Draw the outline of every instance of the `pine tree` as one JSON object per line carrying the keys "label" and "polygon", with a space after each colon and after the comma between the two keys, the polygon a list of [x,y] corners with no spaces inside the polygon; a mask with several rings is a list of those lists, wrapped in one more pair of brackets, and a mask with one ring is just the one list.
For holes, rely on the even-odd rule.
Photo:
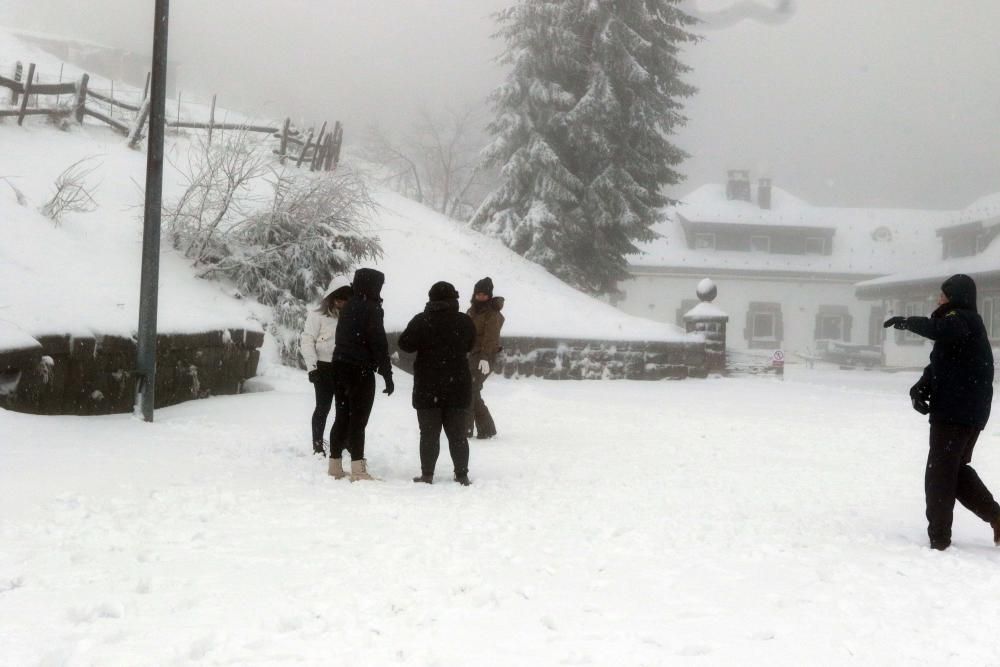
{"label": "pine tree", "polygon": [[489,128],[495,139],[485,152],[486,164],[501,167],[501,186],[486,199],[471,221],[473,226],[504,241],[509,247],[573,285],[594,293],[609,293],[627,274],[626,255],[636,252],[635,243],[653,239],[652,226],[669,200],[659,192],[663,186],[678,183],[682,177],[675,169],[687,155],[669,142],[671,134],[684,123],[681,100],[696,91],[680,79],[689,69],[677,59],[682,44],[698,39],[685,29],[696,21],[676,7],[680,0],[524,0],[496,15],[501,27],[497,34],[508,45],[500,61],[512,67],[506,81],[491,96],[496,116]]}

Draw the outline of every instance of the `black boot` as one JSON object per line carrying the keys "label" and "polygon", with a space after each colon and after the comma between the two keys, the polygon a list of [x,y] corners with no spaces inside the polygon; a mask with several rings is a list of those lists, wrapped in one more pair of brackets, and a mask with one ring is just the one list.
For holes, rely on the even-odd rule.
{"label": "black boot", "polygon": [[414,477],[412,481],[415,483],[420,483],[433,484],[433,475],[427,475],[421,474],[420,476]]}
{"label": "black boot", "polygon": [[467,473],[465,474],[456,474],[454,480],[464,486],[468,486],[472,483]]}
{"label": "black boot", "polygon": [[313,453],[325,457],[326,455],[324,445],[324,441],[320,440],[321,441],[313,441]]}

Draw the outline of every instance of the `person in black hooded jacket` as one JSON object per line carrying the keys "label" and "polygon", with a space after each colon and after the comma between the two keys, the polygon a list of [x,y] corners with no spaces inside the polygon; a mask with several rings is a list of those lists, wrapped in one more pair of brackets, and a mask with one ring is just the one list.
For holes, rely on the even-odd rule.
{"label": "person in black hooded jacket", "polygon": [[440,435],[443,425],[454,467],[455,481],[467,486],[471,483],[468,477],[469,447],[466,431],[466,415],[471,396],[472,380],[466,357],[475,344],[476,330],[471,318],[459,310],[458,294],[452,284],[442,281],[434,284],[428,292],[429,300],[423,312],[413,317],[398,340],[399,348],[406,352],[416,352],[412,403],[417,412],[420,435],[421,474],[414,482],[432,483],[440,448]]}
{"label": "person in black hooded jacket", "polygon": [[972,277],[957,273],[942,284],[938,307],[930,317],[892,317],[883,325],[911,331],[934,342],[928,365],[919,380],[910,390],[911,401],[916,411],[929,415],[930,427],[929,453],[925,473],[926,516],[931,547],[940,550],[950,547],[954,505],[956,500],[993,527],[995,543],[1000,547],[1000,506],[970,464],[974,447],[989,418],[993,392],[994,362],[990,342],[983,322],[977,311],[976,287]]}
{"label": "person in black hooded jacket", "polygon": [[[375,479],[368,473],[365,455],[365,431],[374,401],[376,372],[383,377],[385,384],[384,394],[391,395],[394,390],[388,347],[383,321],[384,317],[380,293],[385,279],[382,273],[373,269],[364,268],[356,270],[351,286],[354,293],[341,311],[336,330],[333,358],[334,391],[336,414],[331,436],[331,452],[339,452],[346,447],[351,457],[351,481]],[[335,475],[332,457],[330,475]]]}

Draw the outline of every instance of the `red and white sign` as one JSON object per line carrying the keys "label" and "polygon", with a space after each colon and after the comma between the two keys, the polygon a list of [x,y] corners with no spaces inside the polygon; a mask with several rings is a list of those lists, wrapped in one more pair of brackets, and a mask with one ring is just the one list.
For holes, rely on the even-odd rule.
{"label": "red and white sign", "polygon": [[772,355],[772,366],[777,367],[783,367],[785,358],[784,352],[781,350],[775,350]]}

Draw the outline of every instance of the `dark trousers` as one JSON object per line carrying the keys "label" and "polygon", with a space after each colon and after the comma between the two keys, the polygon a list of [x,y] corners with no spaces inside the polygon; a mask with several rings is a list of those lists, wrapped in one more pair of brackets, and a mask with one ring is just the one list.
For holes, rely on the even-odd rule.
{"label": "dark trousers", "polygon": [[990,522],[1000,517],[1000,507],[970,464],[973,451],[980,433],[979,428],[968,426],[932,423],[930,429],[930,443],[925,478],[926,514],[928,521],[928,535],[933,545],[946,546],[950,544],[954,505],[956,500],[984,521]]}
{"label": "dark trousers", "polygon": [[481,373],[478,368],[478,362],[470,362],[470,369],[472,378],[471,389],[471,402],[467,417],[467,435],[471,437],[475,431],[481,437],[492,437],[497,433],[495,424],[490,412],[482,397],[482,392],[485,380],[488,376]]}
{"label": "dark trousers", "polygon": [[420,433],[420,454],[422,475],[433,476],[440,449],[440,435],[443,426],[448,441],[450,453],[456,475],[468,475],[469,446],[465,431],[468,410],[461,408],[430,408],[428,409],[416,409]]}
{"label": "dark trousers", "polygon": [[315,405],[311,422],[313,443],[320,442],[324,439],[327,419],[334,399],[334,378],[331,362],[317,362],[318,377],[314,383]]}
{"label": "dark trousers", "polygon": [[352,363],[333,361],[335,417],[330,440],[330,457],[340,459],[345,449],[349,451],[352,461],[364,460],[365,431],[373,405],[375,393],[375,379],[373,371]]}

